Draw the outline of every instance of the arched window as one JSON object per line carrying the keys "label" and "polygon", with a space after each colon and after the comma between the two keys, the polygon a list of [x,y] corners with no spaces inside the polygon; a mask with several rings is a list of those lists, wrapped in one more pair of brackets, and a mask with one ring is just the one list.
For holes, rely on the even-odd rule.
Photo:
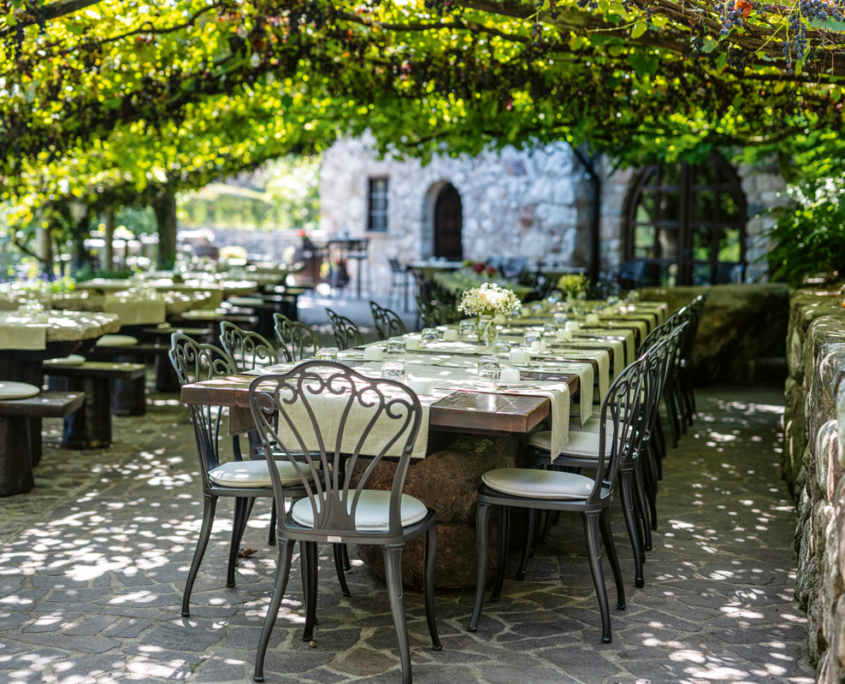
{"label": "arched window", "polygon": [[746,205],[739,179],[731,165],[722,157],[714,153],[701,166],[684,163],[648,167],[638,174],[627,203],[626,222],[626,263],[623,267],[622,278],[641,286],[706,285],[743,281],[745,268],[745,241]]}

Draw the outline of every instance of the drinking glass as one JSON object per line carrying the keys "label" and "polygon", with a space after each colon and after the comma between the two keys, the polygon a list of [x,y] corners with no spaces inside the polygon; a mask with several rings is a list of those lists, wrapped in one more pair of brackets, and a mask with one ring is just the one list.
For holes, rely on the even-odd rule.
{"label": "drinking glass", "polygon": [[386,354],[404,354],[406,351],[406,343],[404,338],[398,337],[393,337],[388,340],[386,350]]}
{"label": "drinking glass", "polygon": [[475,334],[476,326],[474,321],[470,319],[465,319],[460,321],[459,328],[459,333],[461,337],[467,337],[471,336]]}
{"label": "drinking glass", "polygon": [[404,364],[397,362],[388,362],[383,364],[381,371],[382,379],[395,381],[403,383],[406,383],[405,369]]}
{"label": "drinking glass", "polygon": [[421,343],[425,346],[431,344],[435,344],[439,341],[439,337],[436,328],[424,328],[421,333]]}
{"label": "drinking glass", "polygon": [[338,357],[338,348],[327,347],[323,347],[316,350],[315,355],[315,359],[320,360],[325,360],[336,361]]}
{"label": "drinking glass", "polygon": [[510,342],[502,340],[497,339],[492,345],[492,349],[493,353],[497,355],[508,356],[511,350],[512,346]]}
{"label": "drinking glass", "polygon": [[565,329],[565,324],[567,320],[567,313],[555,313],[553,318],[554,322],[555,329]]}
{"label": "drinking glass", "polygon": [[495,356],[481,356],[478,361],[477,369],[479,378],[498,381],[500,376],[500,368],[499,359]]}
{"label": "drinking glass", "polygon": [[544,324],[543,332],[547,335],[552,334],[556,331],[556,326],[554,322],[549,321]]}
{"label": "drinking glass", "polygon": [[539,342],[541,338],[541,332],[534,330],[527,330],[524,334],[524,344],[525,348],[530,350],[533,342]]}

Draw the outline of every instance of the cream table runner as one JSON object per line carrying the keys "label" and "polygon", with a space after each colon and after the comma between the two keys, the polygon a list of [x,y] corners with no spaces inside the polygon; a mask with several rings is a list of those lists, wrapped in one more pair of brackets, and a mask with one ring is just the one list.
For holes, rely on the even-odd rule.
{"label": "cream table runner", "polygon": [[[432,366],[428,358],[425,363],[405,363],[406,376],[433,380],[435,389],[432,395],[418,395],[422,407],[421,428],[412,453],[412,458],[424,458],[427,452],[430,408],[436,402],[460,390],[465,391],[512,395],[543,396],[550,399],[551,406],[552,440],[552,453],[559,454],[567,444],[568,436],[570,398],[568,384],[558,382],[530,381],[513,388],[497,389],[493,383],[479,379],[474,364],[470,367]],[[309,397],[312,409],[319,418],[322,435],[336,434],[346,402],[345,398],[323,393]],[[357,447],[362,433],[372,418],[373,410],[355,404],[348,415],[341,450],[349,454]],[[365,443],[360,450],[361,455],[374,456],[382,449],[397,429],[395,422],[382,416],[374,425]],[[289,407],[289,413],[308,449],[317,450],[317,441],[303,402],[297,402]],[[229,408],[229,435],[240,434],[255,428],[248,409]],[[384,361],[363,363],[353,369],[369,377],[380,377]],[[280,422],[279,438],[292,449],[299,449],[299,443],[291,430]],[[294,364],[281,364],[246,373],[257,376],[273,373],[283,373],[292,369]],[[396,443],[387,452],[387,456],[400,456],[401,444]],[[440,358],[439,362],[449,362],[447,358]]]}
{"label": "cream table runner", "polygon": [[0,350],[46,350],[46,340],[47,324],[36,324],[33,317],[29,314],[13,312],[2,312],[0,316]]}

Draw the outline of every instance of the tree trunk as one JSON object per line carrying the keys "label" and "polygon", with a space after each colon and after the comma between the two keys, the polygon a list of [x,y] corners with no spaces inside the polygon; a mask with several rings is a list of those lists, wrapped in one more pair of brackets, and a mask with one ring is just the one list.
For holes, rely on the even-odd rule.
{"label": "tree trunk", "polygon": [[104,247],[101,270],[108,272],[112,271],[114,267],[114,252],[113,247],[114,233],[116,226],[115,210],[111,207],[107,213],[105,229]]}
{"label": "tree trunk", "polygon": [[84,215],[76,223],[76,239],[75,270],[81,270],[84,264],[90,261],[90,256],[85,247],[85,239],[88,234],[90,225],[90,212],[87,206],[86,206]]}
{"label": "tree trunk", "polygon": [[152,206],[157,219],[159,240],[158,249],[158,268],[164,270],[172,268],[175,261],[177,224],[176,213],[176,199],[174,193],[167,191],[152,201]]}

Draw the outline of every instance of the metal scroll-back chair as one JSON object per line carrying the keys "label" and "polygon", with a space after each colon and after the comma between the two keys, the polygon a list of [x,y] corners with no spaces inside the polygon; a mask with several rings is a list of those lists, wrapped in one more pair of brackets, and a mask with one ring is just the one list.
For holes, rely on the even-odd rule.
{"label": "metal scroll-back chair", "polygon": [[[494,470],[482,475],[482,484],[478,492],[477,528],[479,536],[476,602],[468,630],[475,631],[480,617],[484,598],[488,559],[488,523],[493,507],[499,507],[499,542],[497,575],[490,600],[497,600],[501,593],[507,556],[510,522],[510,508],[527,508],[529,515],[529,541],[532,537],[538,511],[581,513],[589,559],[602,619],[602,642],[611,642],[610,615],[601,557],[600,537],[607,552],[617,589],[617,609],[625,609],[624,584],[610,528],[609,508],[615,483],[623,463],[633,458],[632,452],[638,447],[637,423],[642,399],[647,360],[640,359],[627,367],[612,383],[602,403],[600,418],[601,429],[597,436],[595,453],[582,456],[565,452],[560,457],[567,461],[565,465],[595,469],[595,479],[574,473],[547,469],[511,468]],[[522,564],[526,563],[528,554],[524,552]]]}
{"label": "metal scroll-back chair", "polygon": [[[382,546],[384,557],[388,596],[399,645],[403,684],[411,684],[410,650],[403,600],[401,557],[406,542],[425,534],[424,582],[426,615],[434,649],[441,649],[434,616],[434,575],[436,544],[436,514],[416,498],[403,494],[404,483],[423,414],[418,397],[406,386],[394,381],[367,377],[338,363],[318,360],[304,362],[286,374],[264,376],[251,384],[248,401],[269,463],[274,458],[273,445],[278,445],[298,472],[307,496],[294,503],[286,517],[279,517],[277,528],[279,559],[273,594],[259,643],[254,679],[262,682],[265,653],[289,576],[294,543],[300,542],[300,553],[308,558],[308,595],[304,639],[311,640],[316,619],[317,562],[317,543],[352,543]],[[370,477],[386,455],[398,458],[390,491],[366,489]],[[282,478],[274,478],[273,487],[278,509],[283,510],[286,494]],[[342,416],[339,422],[319,418],[328,414]],[[294,453],[308,454],[305,462],[296,462]],[[331,474],[321,481],[315,476],[322,472]],[[360,453],[365,446],[376,453]]]}
{"label": "metal scroll-back chair", "polygon": [[[194,428],[200,465],[204,503],[202,528],[183,594],[182,615],[187,618],[190,613],[190,596],[211,534],[218,497],[230,497],[235,499],[235,513],[230,546],[226,586],[235,586],[235,571],[240,543],[256,497],[273,497],[272,483],[267,461],[243,461],[238,437],[232,437],[232,461],[221,462],[220,445],[220,424],[223,411],[219,407],[191,404],[189,408]],[[171,338],[171,348],[169,355],[181,385],[236,374],[236,367],[227,354],[213,345],[199,344],[184,334],[174,333]],[[277,470],[277,478],[289,487],[287,495],[300,497],[304,495],[297,471],[287,461],[275,463]]]}
{"label": "metal scroll-back chair", "polygon": [[680,350],[679,387],[679,393],[683,402],[682,410],[687,423],[692,426],[696,412],[695,396],[693,391],[691,371],[692,363],[692,354],[695,341],[710,291],[695,298],[689,305],[691,315],[689,331],[685,339],[684,348]]}
{"label": "metal scroll-back chair", "polygon": [[269,341],[258,333],[243,330],[231,322],[225,321],[220,324],[220,341],[225,351],[234,362],[239,373],[279,363],[277,351]]}
{"label": "metal scroll-back chair", "polygon": [[365,342],[363,336],[355,323],[348,318],[338,314],[330,309],[326,308],[326,312],[332,325],[335,340],[339,349],[344,350],[362,345]]}
{"label": "metal scroll-back chair", "polygon": [[316,352],[322,345],[318,337],[311,328],[302,323],[291,320],[282,314],[273,314],[274,327],[277,339],[281,346],[280,348],[287,362],[297,362],[314,356]]}
{"label": "metal scroll-back chair", "polygon": [[379,340],[385,340],[391,337],[400,336],[407,334],[407,330],[402,320],[394,311],[382,307],[372,300],[369,303],[374,322],[375,327]]}

